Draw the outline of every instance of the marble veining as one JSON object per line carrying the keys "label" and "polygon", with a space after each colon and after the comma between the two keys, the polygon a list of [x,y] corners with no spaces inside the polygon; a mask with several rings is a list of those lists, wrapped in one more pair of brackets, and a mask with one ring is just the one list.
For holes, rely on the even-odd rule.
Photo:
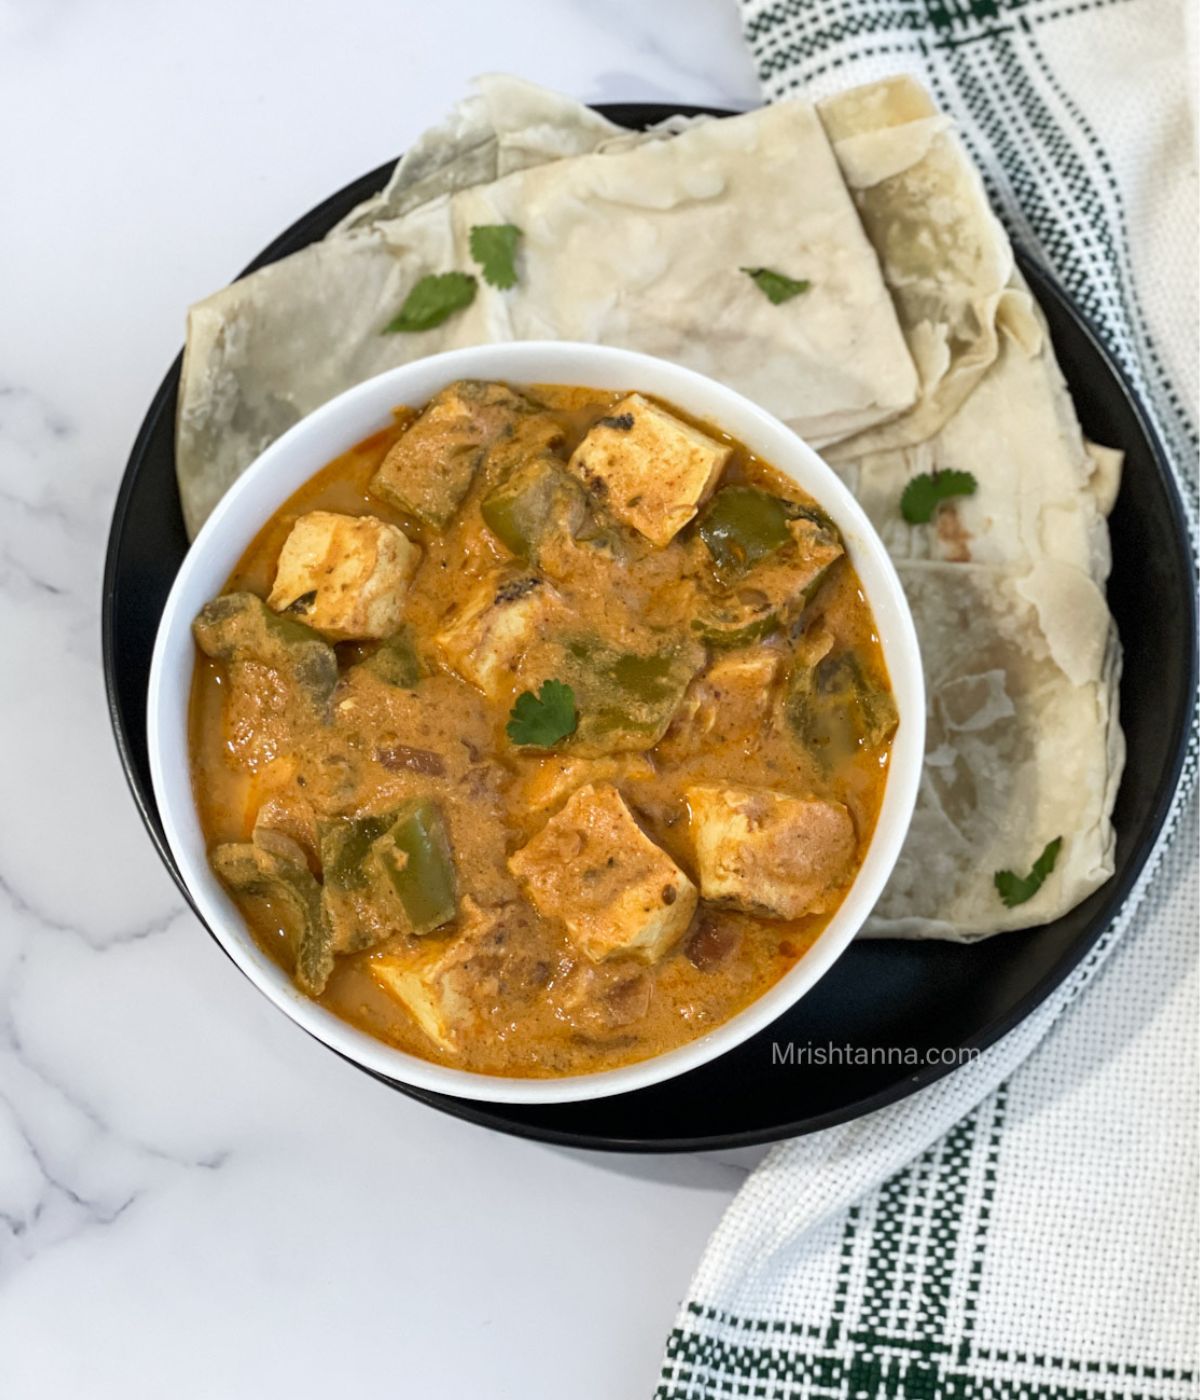
{"label": "marble veining", "polygon": [[748,107],[758,95],[732,0],[534,0],[336,5],[327,0],[166,7],[130,0],[99,6],[0,3],[0,162],[6,189],[0,231],[0,943],[0,1397],[11,1400],[312,1396],[387,1385],[391,1393],[596,1399],[648,1394],[665,1334],[703,1243],[759,1151],[645,1159],[565,1151],[494,1135],[427,1110],[343,1066],[267,1005],[207,938],[158,864],[125,787],[106,715],[99,651],[100,584],[109,518],[128,450],[160,376],[178,348],[186,305],[221,283],[288,222],[335,187],[393,155],[485,70],[510,70],[593,100],[671,100]]}

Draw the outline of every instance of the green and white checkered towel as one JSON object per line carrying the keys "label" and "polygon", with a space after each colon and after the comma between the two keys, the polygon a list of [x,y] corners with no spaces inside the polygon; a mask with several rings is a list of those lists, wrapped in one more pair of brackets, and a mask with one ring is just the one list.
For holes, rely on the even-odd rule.
{"label": "green and white checkered towel", "polygon": [[[918,1397],[1190,1400],[1200,1394],[1197,1198],[1197,938],[1200,914],[1195,803],[1186,806],[1198,766],[1194,740],[1180,795],[1164,838],[1125,911],[1063,988],[996,1048],[918,1096],[860,1121],[776,1148],[745,1185],[711,1241],[669,1340],[657,1395],[662,1400]],[[1195,84],[1195,0],[743,0],[744,27],[769,100],[799,93],[812,98],[901,71],[917,75],[958,125],[1010,232],[1058,277],[1089,315],[1150,406],[1195,521],[1197,384]]]}

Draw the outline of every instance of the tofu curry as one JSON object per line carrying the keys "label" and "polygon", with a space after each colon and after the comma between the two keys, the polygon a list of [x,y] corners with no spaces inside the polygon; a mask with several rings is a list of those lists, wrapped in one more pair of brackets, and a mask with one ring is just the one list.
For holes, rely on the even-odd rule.
{"label": "tofu curry", "polygon": [[636,393],[462,381],[325,467],[267,522],[219,596],[197,616],[191,724],[193,782],[213,866],[263,947],[311,998],[380,1039],[427,1059],[491,1075],[556,1076],[596,1071],[653,1056],[712,1030],[770,987],[802,956],[837,908],[861,864],[881,804],[896,713],[870,610],[834,524],[790,480],[721,432]]}

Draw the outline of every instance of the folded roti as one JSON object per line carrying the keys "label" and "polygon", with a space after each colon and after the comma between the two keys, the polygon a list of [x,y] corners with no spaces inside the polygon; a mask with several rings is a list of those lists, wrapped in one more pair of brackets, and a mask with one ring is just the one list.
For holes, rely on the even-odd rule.
{"label": "folded roti", "polygon": [[[1104,649],[1086,679],[1069,677],[1056,659],[1038,621],[1037,605],[1024,595],[1021,574],[995,566],[912,560],[897,564],[920,636],[929,693],[927,749],[915,817],[895,872],[863,931],[866,935],[974,941],[1001,931],[1029,927],[1058,918],[1106,881],[1113,872],[1115,840],[1110,818],[1125,754],[1116,705],[1120,655],[1114,627],[1108,626]],[[994,888],[994,873],[1007,868],[1024,874],[1048,843],[1061,837],[1063,843],[1053,872],[1029,902],[1007,910]]]}
{"label": "folded roti", "polygon": [[[854,463],[841,463],[837,468],[872,520],[894,560],[981,564],[1008,570],[1037,612],[1037,623],[1065,675],[1082,683],[1092,680],[1107,645],[1111,622],[1103,591],[1111,564],[1105,506],[1110,502],[1111,484],[1096,477],[1120,469],[1109,454],[1098,457],[1084,440],[1060,374],[1044,338],[1036,355],[1005,335],[994,367],[940,433],[917,446],[872,453]],[[906,485],[915,475],[944,470],[969,470],[978,482],[976,493],[944,502],[931,525],[907,525],[897,506]]]}
{"label": "folded roti", "polygon": [[[719,377],[770,409],[813,442],[831,441],[888,419],[916,401],[918,378],[880,269],[813,106],[799,101],[626,140],[586,109],[521,85],[495,80],[450,119],[453,141],[422,140],[387,188],[322,241],[219,292],[191,309],[180,394],[176,464],[186,523],[193,534],[237,475],[286,428],[342,390],[394,365],[459,346],[516,339],[563,338],[641,349]],[[473,224],[508,222],[523,229],[518,286],[503,293],[480,281],[473,305],[430,332],[382,335],[412,286],[425,274],[473,267],[467,240]],[[811,290],[783,306],[772,305],[740,268],[768,266],[811,281]]]}
{"label": "folded roti", "polygon": [[476,80],[477,91],[456,105],[444,120],[421,135],[398,162],[383,192],[356,207],[332,231],[337,235],[400,216],[438,196],[487,183],[518,170],[575,155],[587,154],[622,139],[637,142],[648,137],[648,133],[631,133],[607,120],[589,107],[537,85],[501,75],[488,75]]}
{"label": "folded roti", "polygon": [[[897,564],[921,642],[928,698],[926,759],[914,820],[894,876],[863,932],[867,936],[931,937],[969,942],[1008,929],[1047,923],[1067,912],[1112,875],[1116,851],[1111,816],[1125,757],[1118,719],[1119,643],[1103,592],[1111,564],[1107,519],[1119,486],[1121,454],[1085,442],[1050,344],[1044,318],[1016,269],[1008,239],[987,203],[981,181],[948,121],[917,82],[902,75],[819,102],[818,111],[879,260],[922,383],[912,408],[825,450],[864,507]],[[930,524],[908,525],[898,505],[912,477],[951,469],[971,472],[977,491],[943,504]],[[1031,900],[1008,911],[998,897],[993,876],[1003,869],[1026,873],[1048,843],[1063,838],[1055,870]]]}
{"label": "folded roti", "polygon": [[920,396],[912,408],[887,423],[839,443],[830,453],[831,459],[851,459],[864,453],[923,442],[947,422],[997,358],[1002,303],[1015,267],[1010,242],[990,208],[980,178],[947,117],[938,112],[924,88],[909,76],[899,76],[827,98],[817,107],[869,238],[876,249],[921,381]]}
{"label": "folded roti", "polygon": [[[914,819],[894,876],[863,931],[865,935],[974,941],[998,932],[1050,922],[1077,904],[1113,874],[1116,843],[1110,818],[1125,759],[1118,714],[1121,649],[1103,592],[1111,564],[1107,519],[1119,482],[1120,454],[1085,442],[1050,343],[1042,315],[1015,273],[1000,303],[993,359],[966,398],[934,434],[916,443],[875,450],[835,466],[871,519],[896,563],[920,638],[928,698],[926,756]],[[905,486],[918,474],[954,469],[974,475],[976,492],[945,501],[930,524],[908,525],[898,508]],[[998,897],[993,878],[998,870],[1028,871],[1047,844],[1060,837],[1063,843],[1053,873],[1031,900],[1009,911]]]}

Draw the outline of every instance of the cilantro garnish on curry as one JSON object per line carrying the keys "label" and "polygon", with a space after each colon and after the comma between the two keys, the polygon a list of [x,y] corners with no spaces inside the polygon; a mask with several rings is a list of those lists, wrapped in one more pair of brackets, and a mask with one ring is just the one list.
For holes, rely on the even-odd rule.
{"label": "cilantro garnish on curry", "polygon": [[[646,1058],[704,1034],[760,996],[802,956],[840,904],[863,859],[881,804],[896,713],[872,617],[837,530],[818,504],[731,439],[639,394],[462,381],[323,469],[268,521],[217,598],[198,617],[191,722],[194,787],[213,863],[258,940],[312,998],[383,1040],[430,1059],[485,1073],[544,1076],[599,1070]],[[471,247],[489,280],[506,277],[518,233],[499,225]],[[447,284],[406,314],[425,322],[469,290]]]}

